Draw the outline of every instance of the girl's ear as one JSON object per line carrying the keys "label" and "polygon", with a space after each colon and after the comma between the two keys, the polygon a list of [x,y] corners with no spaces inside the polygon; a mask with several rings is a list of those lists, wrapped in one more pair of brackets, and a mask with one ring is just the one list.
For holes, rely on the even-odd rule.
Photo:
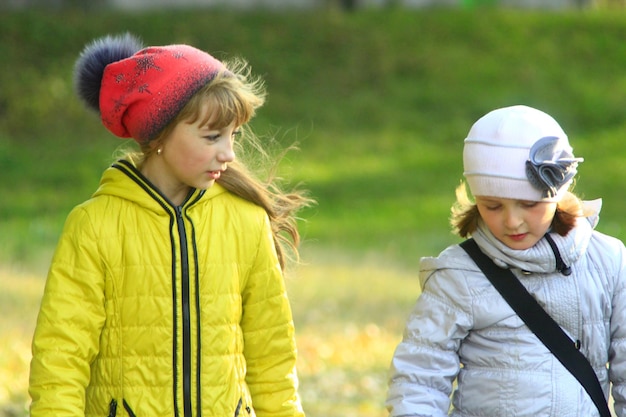
{"label": "girl's ear", "polygon": [[142,146],[142,149],[145,157],[148,157],[154,155],[161,155],[164,146],[163,140],[159,139],[155,139],[157,140],[153,140],[146,144]]}

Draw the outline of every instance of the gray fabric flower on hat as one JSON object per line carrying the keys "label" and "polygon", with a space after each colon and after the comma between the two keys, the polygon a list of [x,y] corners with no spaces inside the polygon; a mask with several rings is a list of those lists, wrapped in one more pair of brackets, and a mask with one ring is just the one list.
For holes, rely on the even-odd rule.
{"label": "gray fabric flower on hat", "polygon": [[549,136],[542,138],[535,142],[530,151],[529,159],[526,163],[526,174],[532,186],[543,192],[543,198],[552,198],[556,196],[561,187],[567,183],[576,175],[578,163],[583,161],[583,158],[577,158],[568,150],[560,146],[560,141],[558,137]]}

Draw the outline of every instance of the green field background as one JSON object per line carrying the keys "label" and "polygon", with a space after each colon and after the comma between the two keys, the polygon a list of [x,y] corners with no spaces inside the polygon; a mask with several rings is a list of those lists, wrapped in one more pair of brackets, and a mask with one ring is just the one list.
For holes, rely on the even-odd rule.
{"label": "green field background", "polygon": [[623,239],[626,235],[624,184],[626,180],[626,17],[623,12],[594,11],[536,12],[479,8],[471,10],[363,10],[356,13],[324,12],[233,12],[202,10],[158,11],[146,13],[80,12],[3,12],[0,16],[0,346],[0,416],[24,416],[28,401],[26,390],[31,335],[47,266],[67,212],[94,192],[102,171],[126,143],[111,136],[100,124],[96,115],[85,110],[75,97],[72,88],[72,64],[85,43],[98,36],[132,31],[149,44],[190,43],[221,58],[243,56],[266,82],[270,97],[251,125],[259,136],[288,144],[297,141],[301,151],[289,153],[279,172],[288,182],[304,184],[319,203],[302,214],[303,264],[290,270],[287,279],[297,327],[302,397],[309,417],[383,417],[387,367],[405,319],[419,291],[415,276],[420,257],[434,255],[458,239],[448,230],[449,209],[462,174],[461,154],[463,138],[476,118],[497,107],[526,103],[554,115],[568,134],[576,154],[584,157],[575,191],[586,199],[604,198],[599,230]]}

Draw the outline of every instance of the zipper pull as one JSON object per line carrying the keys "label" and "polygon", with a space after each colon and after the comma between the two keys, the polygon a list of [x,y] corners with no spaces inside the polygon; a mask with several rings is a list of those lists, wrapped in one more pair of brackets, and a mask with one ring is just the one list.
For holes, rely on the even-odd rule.
{"label": "zipper pull", "polygon": [[557,246],[553,239],[552,239],[548,233],[546,233],[545,237],[551,248],[555,256],[556,266],[557,270],[563,274],[563,275],[567,276],[571,275],[572,271],[570,267],[566,265],[561,256]]}
{"label": "zipper pull", "polygon": [[109,412],[108,417],[116,417],[117,407],[117,401],[114,399],[112,399],[109,405]]}
{"label": "zipper pull", "polygon": [[242,399],[240,398],[237,405],[235,410],[234,417],[238,417],[243,403]]}

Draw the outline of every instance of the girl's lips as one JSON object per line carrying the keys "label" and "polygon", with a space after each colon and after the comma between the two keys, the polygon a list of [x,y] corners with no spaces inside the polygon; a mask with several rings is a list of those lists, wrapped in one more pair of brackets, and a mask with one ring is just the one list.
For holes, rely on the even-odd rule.
{"label": "girl's lips", "polygon": [[527,233],[525,233],[521,234],[509,235],[509,238],[512,240],[516,241],[520,241],[524,239],[527,235]]}
{"label": "girl's lips", "polygon": [[221,175],[221,171],[209,171],[208,173],[211,178],[211,179],[215,180],[219,179]]}

